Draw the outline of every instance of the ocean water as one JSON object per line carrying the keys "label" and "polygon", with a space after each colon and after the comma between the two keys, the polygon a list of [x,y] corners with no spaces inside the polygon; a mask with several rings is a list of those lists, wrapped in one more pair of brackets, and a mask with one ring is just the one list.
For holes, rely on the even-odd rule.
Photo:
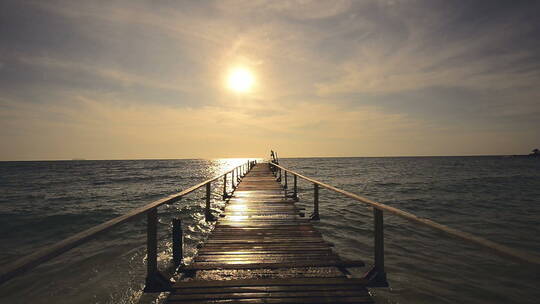
{"label": "ocean water", "polygon": [[[404,157],[400,158],[323,158],[281,159],[282,164],[305,175],[335,186],[514,248],[540,254],[540,159],[501,157]],[[83,230],[106,221],[159,198],[179,191],[242,163],[245,159],[223,159],[219,160],[165,160],[0,162],[0,267],[36,250]],[[500,257],[482,248],[391,215],[385,215],[385,262],[390,288],[371,289],[378,303],[539,303],[539,269]],[[146,219],[142,217],[125,224],[30,271],[0,286],[0,303],[161,303],[165,295],[156,296],[143,293],[145,273]],[[338,253],[344,257],[366,261],[368,268],[353,269],[353,275],[361,276],[372,264],[373,226],[372,209],[324,189],[320,193],[320,221],[315,224],[329,242],[333,242]],[[196,246],[205,240],[213,225],[204,222],[204,194],[202,189],[177,202],[159,208],[159,267],[165,272],[170,271],[171,249],[170,227],[172,218],[179,217],[184,221],[185,253],[188,262],[196,253]],[[307,214],[312,211],[313,185],[299,180],[300,205],[306,207]],[[214,184],[212,205],[216,214],[223,203],[220,198],[222,186],[221,180]]]}

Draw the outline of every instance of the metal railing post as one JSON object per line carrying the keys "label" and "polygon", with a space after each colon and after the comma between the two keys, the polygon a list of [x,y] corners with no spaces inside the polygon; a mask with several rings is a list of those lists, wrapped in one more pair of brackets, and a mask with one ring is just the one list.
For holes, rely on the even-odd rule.
{"label": "metal railing post", "polygon": [[147,278],[153,275],[158,271],[157,268],[157,225],[158,221],[157,216],[157,208],[153,208],[147,212]]}
{"label": "metal railing post", "polygon": [[146,292],[150,292],[165,291],[170,290],[171,286],[170,281],[161,275],[162,274],[158,271],[157,262],[157,227],[158,221],[157,208],[152,208],[147,213],[147,273],[146,282],[144,290]]}
{"label": "metal railing post", "polygon": [[383,211],[373,207],[374,223],[374,265],[372,269],[366,274],[365,278],[369,280],[368,286],[373,287],[387,287],[388,285],[384,264],[384,230]]}
{"label": "metal railing post", "polygon": [[383,213],[381,210],[374,208],[374,226],[375,230],[374,245],[374,253],[375,265],[379,270],[384,272],[384,241],[383,218]]}
{"label": "metal railing post", "polygon": [[210,208],[211,192],[211,184],[210,182],[206,184],[206,202],[205,213],[205,217],[206,221],[210,221],[213,220],[212,216],[210,212]]}
{"label": "metal railing post", "polygon": [[175,267],[179,267],[181,264],[183,256],[183,235],[182,228],[181,219],[175,218],[173,220],[172,235],[173,245],[172,243],[173,258],[173,262]]}
{"label": "metal railing post", "polygon": [[319,186],[318,184],[314,184],[314,211],[310,218],[313,220],[318,220],[320,219],[319,214]]}
{"label": "metal railing post", "polygon": [[228,196],[226,189],[227,187],[226,188],[227,180],[227,173],[225,173],[223,177],[223,192],[222,196],[224,201]]}
{"label": "metal railing post", "polygon": [[293,175],[293,185],[294,183],[293,190],[293,196],[296,200],[298,198],[297,185],[297,176],[295,175]]}

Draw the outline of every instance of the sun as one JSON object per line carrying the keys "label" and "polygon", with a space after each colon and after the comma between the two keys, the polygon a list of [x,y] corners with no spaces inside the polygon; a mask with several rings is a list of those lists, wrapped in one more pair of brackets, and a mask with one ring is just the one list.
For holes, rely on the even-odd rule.
{"label": "sun", "polygon": [[255,82],[255,79],[251,71],[245,68],[239,67],[232,69],[229,73],[227,78],[227,82],[228,88],[236,92],[242,93],[249,92],[252,88]]}

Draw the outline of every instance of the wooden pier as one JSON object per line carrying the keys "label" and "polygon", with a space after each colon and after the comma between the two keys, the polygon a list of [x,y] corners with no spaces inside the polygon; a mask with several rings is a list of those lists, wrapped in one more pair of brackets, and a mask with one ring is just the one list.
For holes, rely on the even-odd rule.
{"label": "wooden pier", "polygon": [[[411,222],[444,233],[449,236],[475,244],[496,254],[533,267],[540,265],[540,259],[538,255],[505,246],[460,230],[446,226],[399,209],[329,185],[279,165],[277,154],[272,153],[272,162],[259,164],[255,161],[249,161],[174,194],[154,201],[103,223],[80,232],[57,243],[37,250],[0,269],[0,285],[122,224],[127,222],[146,218],[147,232],[147,247],[145,292],[170,292],[167,303],[373,303],[366,287],[388,287],[384,263],[384,215],[391,215],[406,219]],[[313,220],[319,220],[319,189],[333,192],[373,209],[373,258],[372,266],[363,278],[352,278],[346,268],[364,266],[363,261],[350,261],[339,257],[331,246],[311,224]],[[173,282],[158,269],[158,207],[178,203],[184,197],[202,188],[206,189],[205,212],[207,221],[217,221],[214,229],[190,265],[182,265],[182,232],[180,219],[173,219],[172,227],[173,261],[170,266],[177,270],[177,281]],[[298,179],[313,186],[313,212],[307,220],[303,209],[296,206]],[[221,179],[226,207],[220,215],[213,213],[211,208],[212,184]]]}
{"label": "wooden pier", "polygon": [[346,268],[364,266],[362,261],[348,261],[341,258],[332,250],[332,245],[324,241],[321,235],[304,216],[303,211],[295,205],[295,193],[289,196],[273,174],[268,163],[255,164],[243,178],[230,198],[213,231],[198,253],[192,264],[180,268],[184,275],[184,279],[174,284],[167,303],[373,303],[366,287],[367,280],[350,278]]}

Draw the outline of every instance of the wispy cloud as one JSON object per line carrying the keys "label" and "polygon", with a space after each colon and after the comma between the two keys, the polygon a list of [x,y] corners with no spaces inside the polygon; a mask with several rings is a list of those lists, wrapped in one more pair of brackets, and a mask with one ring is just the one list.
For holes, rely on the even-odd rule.
{"label": "wispy cloud", "polygon": [[[278,147],[283,155],[385,155],[518,153],[529,150],[538,138],[540,107],[540,41],[540,23],[536,20],[540,4],[522,2],[374,1],[265,1],[261,0],[170,2],[138,1],[116,1],[103,3],[60,1],[3,1],[0,40],[0,75],[1,141],[11,143],[0,155],[1,159],[62,158],[216,157],[266,153],[268,146]],[[225,90],[224,81],[228,68],[237,65],[247,66],[256,74],[257,82],[254,92],[241,96]],[[249,149],[234,142],[250,142]]]}

